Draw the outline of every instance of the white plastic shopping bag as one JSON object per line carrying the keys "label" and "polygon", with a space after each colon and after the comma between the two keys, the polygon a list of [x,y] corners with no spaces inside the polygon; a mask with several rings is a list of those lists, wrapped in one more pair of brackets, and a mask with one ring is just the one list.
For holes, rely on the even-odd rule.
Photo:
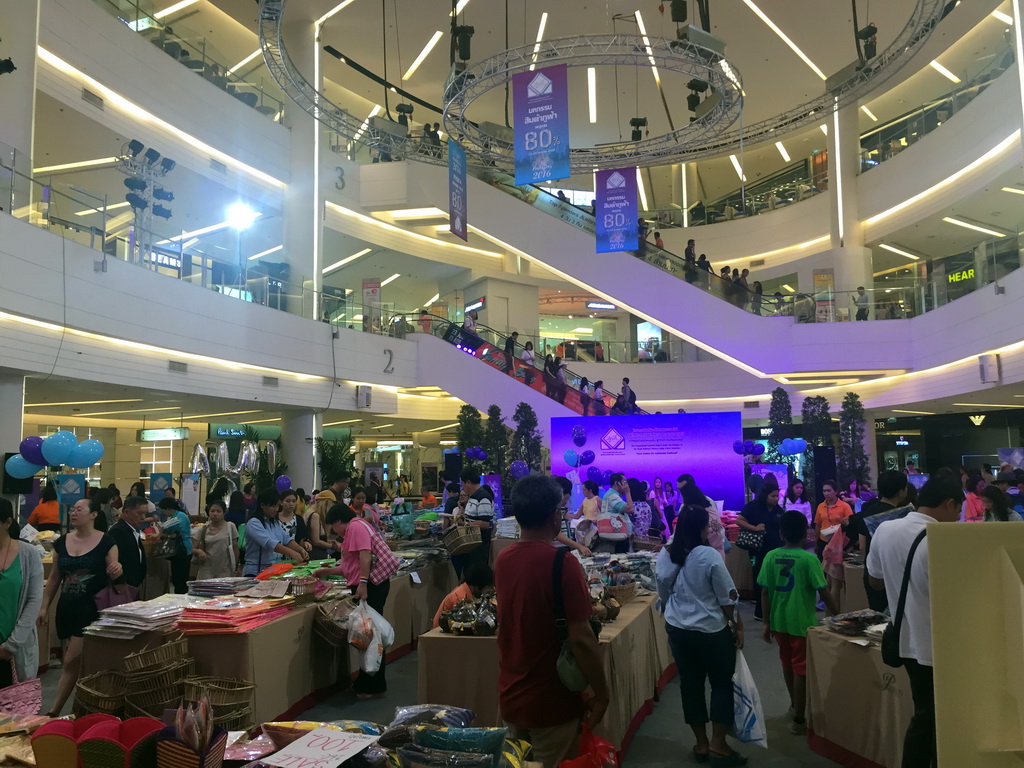
{"label": "white plastic shopping bag", "polygon": [[349,642],[360,649],[360,668],[369,675],[377,672],[386,651],[394,642],[394,630],[388,622],[365,601],[361,601],[349,617]]}
{"label": "white plastic shopping bag", "polygon": [[734,735],[739,741],[767,748],[767,731],[759,695],[756,685],[742,651],[736,650],[736,666],[733,679],[734,697]]}

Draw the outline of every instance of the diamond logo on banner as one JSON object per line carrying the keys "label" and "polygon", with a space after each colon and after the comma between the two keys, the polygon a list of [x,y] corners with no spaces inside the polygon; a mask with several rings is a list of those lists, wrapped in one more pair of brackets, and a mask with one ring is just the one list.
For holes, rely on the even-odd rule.
{"label": "diamond logo on banner", "polygon": [[553,86],[552,82],[545,74],[541,72],[534,77],[529,84],[528,89],[530,97],[536,97],[550,95],[553,90]]}
{"label": "diamond logo on banner", "polygon": [[153,486],[152,490],[159,492],[160,491],[165,491],[169,486],[166,478],[161,477],[153,478],[152,485]]}
{"label": "diamond logo on banner", "polygon": [[626,179],[617,170],[607,177],[606,185],[606,189],[620,189],[626,187]]}
{"label": "diamond logo on banner", "polygon": [[615,428],[610,428],[601,439],[601,447],[606,450],[618,450],[624,448],[625,443],[624,438]]}
{"label": "diamond logo on banner", "polygon": [[80,494],[82,490],[81,485],[75,478],[68,477],[61,483],[60,488],[62,495],[74,496]]}

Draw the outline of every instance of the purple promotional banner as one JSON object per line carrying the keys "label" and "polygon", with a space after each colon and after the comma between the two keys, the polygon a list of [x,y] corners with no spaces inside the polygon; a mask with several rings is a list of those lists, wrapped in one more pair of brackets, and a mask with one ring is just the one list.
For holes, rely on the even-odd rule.
{"label": "purple promotional banner", "polygon": [[450,231],[465,241],[468,240],[467,221],[468,206],[466,193],[467,181],[467,166],[465,150],[456,142],[449,137],[448,144],[449,178],[449,209]]}
{"label": "purple promotional banner", "polygon": [[595,213],[596,235],[596,252],[601,253],[634,250],[638,248],[639,233],[638,224],[639,219],[636,168],[612,170],[598,171],[596,175],[596,193]]}
{"label": "purple promotional banner", "polygon": [[567,66],[563,64],[537,70],[519,73],[512,77],[515,169],[515,184],[529,184],[570,177],[569,117],[567,83]]}
{"label": "purple promotional banner", "polygon": [[652,486],[655,478],[675,482],[680,474],[691,474],[702,491],[712,500],[724,502],[723,510],[736,511],[742,510],[744,495],[744,458],[733,451],[732,444],[743,432],[740,412],[719,412],[715,413],[551,418],[551,468],[553,474],[567,476],[576,486],[589,478],[605,488],[609,474],[622,473],[628,478],[634,477]]}

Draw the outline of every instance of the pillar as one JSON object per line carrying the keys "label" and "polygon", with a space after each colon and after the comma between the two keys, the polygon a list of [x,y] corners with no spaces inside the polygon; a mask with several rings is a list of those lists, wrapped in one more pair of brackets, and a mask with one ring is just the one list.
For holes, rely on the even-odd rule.
{"label": "pillar", "polygon": [[[871,250],[864,247],[857,192],[856,178],[860,169],[860,152],[858,114],[858,105],[854,103],[841,109],[833,110],[827,123],[828,130],[827,139],[829,158],[830,224],[830,244],[833,255],[836,290],[840,292],[855,291],[858,286],[873,287]],[[837,297],[837,302],[841,307],[849,303],[844,297]]]}
{"label": "pillar", "polygon": [[[17,452],[22,438],[22,422],[24,410],[25,377],[21,373],[8,370],[0,369],[0,454],[8,452]],[[17,509],[17,499],[13,496],[6,496],[14,505]],[[4,470],[0,464],[0,475]]]}
{"label": "pillar", "polygon": [[[8,166],[12,160],[16,171],[24,175],[15,179],[13,209],[21,208],[30,202],[31,188],[26,178],[32,174],[33,134],[36,87],[36,69],[40,6],[39,0],[20,0],[16,3],[4,3],[2,44],[0,56],[11,59],[16,68],[14,72],[0,76],[0,140],[0,156]],[[0,209],[6,209],[10,202],[5,195],[0,197]],[[8,180],[4,179],[1,186],[6,186]]]}
{"label": "pillar", "polygon": [[309,490],[322,487],[317,467],[316,438],[322,437],[322,415],[314,412],[284,412],[282,416],[281,449],[281,456],[287,464],[287,473],[292,481],[292,487]]}

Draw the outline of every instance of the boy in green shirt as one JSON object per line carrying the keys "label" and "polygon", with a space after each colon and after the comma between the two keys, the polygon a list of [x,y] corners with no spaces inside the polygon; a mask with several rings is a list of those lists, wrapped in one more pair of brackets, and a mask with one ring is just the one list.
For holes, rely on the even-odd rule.
{"label": "boy in green shirt", "polygon": [[805,717],[806,695],[806,636],[808,628],[818,624],[816,612],[817,594],[824,602],[831,616],[839,610],[828,588],[821,564],[813,553],[804,549],[808,525],[804,514],[791,509],[780,517],[780,532],[785,543],[783,547],[770,551],[765,557],[757,582],[763,587],[761,599],[764,621],[763,639],[771,645],[773,635],[780,648],[780,657],[785,680],[791,699],[792,722],[789,731],[798,735],[807,733]]}

